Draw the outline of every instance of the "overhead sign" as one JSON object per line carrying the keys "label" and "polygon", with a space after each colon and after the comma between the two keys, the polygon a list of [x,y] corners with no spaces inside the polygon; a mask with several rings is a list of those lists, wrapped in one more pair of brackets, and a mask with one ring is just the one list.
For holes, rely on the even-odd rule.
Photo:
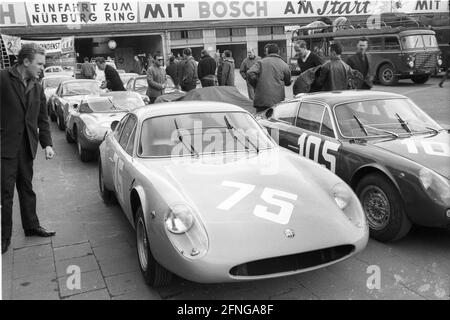
{"label": "overhead sign", "polygon": [[80,1],[62,0],[60,1],[31,1],[26,3],[29,19],[31,25],[67,25],[100,24],[123,23],[134,23],[138,22],[138,6],[136,1],[126,1],[118,0],[113,2],[105,1]]}

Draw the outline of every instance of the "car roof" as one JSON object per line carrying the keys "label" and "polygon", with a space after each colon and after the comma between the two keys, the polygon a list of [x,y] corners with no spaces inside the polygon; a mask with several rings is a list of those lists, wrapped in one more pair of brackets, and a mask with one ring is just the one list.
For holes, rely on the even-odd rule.
{"label": "car roof", "polygon": [[379,91],[369,90],[347,90],[343,91],[338,91],[322,92],[306,94],[303,95],[290,101],[294,101],[313,102],[313,101],[325,103],[331,106],[343,103],[353,102],[365,100],[380,99],[397,99],[401,98],[406,99],[408,98],[399,94]]}
{"label": "car roof", "polygon": [[139,108],[134,110],[133,113],[139,118],[145,119],[151,117],[181,114],[197,113],[228,112],[242,112],[249,113],[242,108],[238,106],[227,103],[207,101],[178,101],[176,102],[158,103]]}
{"label": "car roof", "polygon": [[69,80],[66,80],[61,83],[67,84],[66,83],[83,82],[94,82],[98,83],[98,81],[94,79],[73,79]]}

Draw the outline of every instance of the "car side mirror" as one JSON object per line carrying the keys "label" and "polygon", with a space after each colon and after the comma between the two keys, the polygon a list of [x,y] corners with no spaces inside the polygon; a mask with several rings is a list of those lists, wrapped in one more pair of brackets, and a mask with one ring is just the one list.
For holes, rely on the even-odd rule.
{"label": "car side mirror", "polygon": [[111,130],[114,131],[119,123],[119,122],[120,121],[116,120],[112,122],[111,125]]}

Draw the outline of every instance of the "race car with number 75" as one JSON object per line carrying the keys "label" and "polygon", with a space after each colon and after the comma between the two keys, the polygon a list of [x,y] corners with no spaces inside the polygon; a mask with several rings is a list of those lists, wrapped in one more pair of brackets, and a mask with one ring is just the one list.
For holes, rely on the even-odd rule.
{"label": "race car with number 75", "polygon": [[313,160],[334,172],[354,189],[360,200],[366,214],[371,236],[380,241],[391,241],[399,239],[406,235],[413,224],[431,227],[449,228],[450,221],[450,135],[407,97],[393,93],[370,91],[351,91],[303,94],[292,100],[285,101],[257,116],[260,124],[266,127],[281,146]]}
{"label": "race car with number 75", "polygon": [[167,284],[173,273],[192,281],[203,283],[212,283],[251,280],[284,276],[324,267],[348,258],[364,249],[368,240],[368,228],[361,205],[351,188],[333,173],[310,160],[279,147],[251,114],[237,106],[218,102],[184,101],[156,104],[149,108],[139,108],[129,113],[122,119],[111,124],[111,131],[100,146],[99,173],[100,192],[105,201],[117,200],[136,232],[136,245],[140,268],[147,283],[153,286]]}

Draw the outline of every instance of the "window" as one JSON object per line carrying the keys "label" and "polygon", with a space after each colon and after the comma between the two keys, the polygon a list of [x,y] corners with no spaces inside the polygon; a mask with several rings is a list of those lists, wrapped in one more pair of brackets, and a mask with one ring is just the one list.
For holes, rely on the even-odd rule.
{"label": "window", "polygon": [[375,37],[373,38],[369,38],[369,49],[372,50],[381,50],[382,48],[383,38],[379,37]]}
{"label": "window", "polygon": [[299,111],[296,126],[315,133],[320,133],[321,122],[324,112],[324,107],[320,105],[316,104],[308,103],[302,103]]}
{"label": "window", "polygon": [[221,38],[230,37],[232,33],[232,29],[231,28],[227,28],[225,29],[216,29],[216,36],[217,38]]}
{"label": "window", "polygon": [[343,51],[355,51],[357,46],[358,39],[354,38],[349,38],[351,39],[338,39],[338,40],[341,44],[343,48]]}
{"label": "window", "polygon": [[271,35],[272,31],[271,27],[258,27],[258,35]]}
{"label": "window", "polygon": [[128,118],[128,116],[125,116],[119,123],[116,127],[116,128],[114,132],[114,136],[116,140],[119,140],[120,134],[121,136],[122,129],[124,125],[124,124]]}
{"label": "window", "polygon": [[132,132],[127,145],[125,151],[130,155],[132,155],[133,151],[134,143],[136,134],[136,130],[137,126],[135,125]]}
{"label": "window", "polygon": [[290,123],[290,124],[294,124],[295,119],[298,109],[299,102],[290,102],[288,103],[284,103],[277,106],[273,109],[274,112],[272,117],[277,120],[278,120]]}
{"label": "window", "polygon": [[281,35],[285,34],[284,27],[285,26],[276,26],[272,27],[272,34],[277,35]]}
{"label": "window", "polygon": [[325,110],[320,131],[320,134],[326,136],[330,137],[335,138],[335,136],[331,119],[328,111],[326,110]]}
{"label": "window", "polygon": [[385,40],[385,49],[388,50],[399,50],[400,48],[400,46],[398,38],[394,37],[386,37]]}
{"label": "window", "polygon": [[121,134],[120,138],[119,143],[123,149],[126,149],[127,144],[132,132],[134,128],[136,123],[136,119],[132,116],[129,116],[124,125],[122,134]]}
{"label": "window", "polygon": [[233,37],[242,37],[246,36],[246,29],[244,28],[233,28],[232,30],[231,28],[231,33]]}

